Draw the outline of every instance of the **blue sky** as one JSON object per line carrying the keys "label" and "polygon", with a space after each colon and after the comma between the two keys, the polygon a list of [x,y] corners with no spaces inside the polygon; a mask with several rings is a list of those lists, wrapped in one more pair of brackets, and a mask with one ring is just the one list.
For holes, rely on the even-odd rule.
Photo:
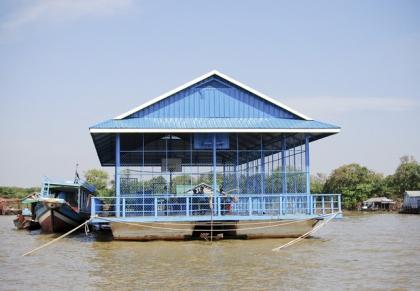
{"label": "blue sky", "polygon": [[41,0],[0,1],[0,123],[2,136],[0,146],[0,185],[38,186],[43,175],[71,178],[77,161],[81,171],[100,166],[88,130],[89,126],[118,115],[215,68],[315,119],[343,126],[341,134],[313,143],[311,152],[312,172],[327,173],[345,163],[357,162],[388,175],[398,166],[400,156],[407,154],[420,158],[420,1],[198,1],[66,0],[59,1]]}

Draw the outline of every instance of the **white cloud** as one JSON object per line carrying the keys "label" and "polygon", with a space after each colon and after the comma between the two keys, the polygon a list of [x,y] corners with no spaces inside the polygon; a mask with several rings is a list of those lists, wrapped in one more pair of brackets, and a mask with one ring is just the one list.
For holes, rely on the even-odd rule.
{"label": "white cloud", "polygon": [[5,31],[14,31],[20,28],[41,22],[47,21],[52,22],[72,21],[84,17],[99,17],[108,16],[120,11],[126,10],[133,4],[133,0],[34,0],[32,1],[24,1],[17,7],[15,12],[13,12],[0,24],[1,29]]}
{"label": "white cloud", "polygon": [[349,112],[362,111],[405,111],[412,110],[419,107],[419,102],[413,99],[400,97],[382,97],[384,98],[376,97],[344,97],[322,96],[314,97],[289,97],[283,98],[284,102],[292,107],[301,108],[307,110],[313,114],[321,114],[334,112],[338,114]]}

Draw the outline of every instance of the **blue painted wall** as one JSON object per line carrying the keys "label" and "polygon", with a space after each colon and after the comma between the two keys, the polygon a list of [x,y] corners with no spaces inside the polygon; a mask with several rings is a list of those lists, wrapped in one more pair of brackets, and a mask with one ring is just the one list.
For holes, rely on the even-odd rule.
{"label": "blue painted wall", "polygon": [[272,117],[290,119],[301,119],[301,118],[263,99],[216,76],[212,76],[205,80],[173,95],[127,117],[128,118],[140,118],[145,117],[156,118],[169,117],[177,118],[181,117],[186,118],[215,118],[220,117],[253,118],[267,118]]}

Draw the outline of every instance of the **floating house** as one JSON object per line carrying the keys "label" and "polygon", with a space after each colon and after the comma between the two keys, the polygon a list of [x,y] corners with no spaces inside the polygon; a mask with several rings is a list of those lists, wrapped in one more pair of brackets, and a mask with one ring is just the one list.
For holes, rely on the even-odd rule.
{"label": "floating house", "polygon": [[395,206],[395,201],[392,200],[385,197],[373,197],[363,202],[362,210],[370,211],[387,210],[393,210]]}
{"label": "floating house", "polygon": [[[295,221],[309,224],[301,228],[296,226],[292,230],[293,235],[301,233],[306,226],[312,227],[324,214],[341,212],[341,202],[339,194],[310,194],[310,143],[340,132],[337,126],[314,120],[274,99],[217,71],[212,71],[114,118],[90,127],[90,131],[101,165],[115,168],[115,196],[102,199],[107,208],[99,211],[92,200],[92,222],[97,225],[110,223],[115,238],[128,239],[158,238],[163,236],[181,238],[198,235],[208,230],[238,235],[275,237],[284,236],[284,232],[269,233],[268,226],[258,233],[241,230],[241,224],[258,223],[265,224],[281,221]],[[192,189],[198,189],[197,185],[205,185],[206,200]],[[124,225],[131,230],[122,229]]]}
{"label": "floating house", "polygon": [[402,213],[420,213],[420,191],[405,191],[404,196]]}

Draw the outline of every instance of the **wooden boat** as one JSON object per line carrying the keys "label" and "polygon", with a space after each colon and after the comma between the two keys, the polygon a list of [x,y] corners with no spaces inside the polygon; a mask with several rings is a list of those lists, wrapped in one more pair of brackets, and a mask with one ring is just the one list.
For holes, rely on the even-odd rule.
{"label": "wooden boat", "polygon": [[210,239],[212,235],[214,240],[223,238],[230,239],[246,239],[269,238],[296,238],[312,230],[321,219],[315,218],[310,219],[296,220],[277,220],[255,221],[212,221],[170,223],[158,222],[131,223],[117,222],[109,223],[115,240],[133,240],[138,241],[161,240],[175,240],[198,239]]}
{"label": "wooden boat", "polygon": [[32,218],[32,215],[26,215],[18,214],[16,218],[13,221],[17,229],[36,230],[40,228],[40,227],[39,223]]}
{"label": "wooden boat", "polygon": [[24,208],[23,208],[22,212],[18,214],[16,218],[13,222],[17,229],[35,230],[40,228],[39,224],[36,220],[35,208],[39,198],[40,198],[40,194],[38,193],[33,193],[29,195],[22,199],[20,203],[26,207]]}
{"label": "wooden boat", "polygon": [[39,223],[43,232],[66,232],[81,224],[90,218],[90,200],[96,190],[94,186],[81,180],[59,182],[46,179],[43,184],[42,196],[39,200],[35,207],[36,219]]}

